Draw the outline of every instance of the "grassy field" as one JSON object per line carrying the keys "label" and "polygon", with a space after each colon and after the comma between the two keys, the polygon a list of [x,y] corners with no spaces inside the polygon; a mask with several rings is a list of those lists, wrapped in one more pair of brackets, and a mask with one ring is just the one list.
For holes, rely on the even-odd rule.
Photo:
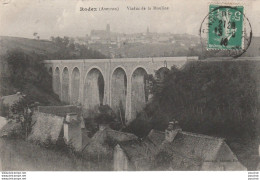
{"label": "grassy field", "polygon": [[0,168],[4,171],[87,171],[110,170],[102,166],[102,165],[85,160],[76,155],[62,149],[47,149],[20,139],[4,139],[0,138]]}
{"label": "grassy field", "polygon": [[25,52],[33,52],[41,54],[48,53],[53,53],[58,51],[59,49],[53,42],[46,40],[41,40],[22,38],[16,37],[0,36],[0,55],[1,55],[5,54],[7,50],[10,50],[18,48],[23,50]]}

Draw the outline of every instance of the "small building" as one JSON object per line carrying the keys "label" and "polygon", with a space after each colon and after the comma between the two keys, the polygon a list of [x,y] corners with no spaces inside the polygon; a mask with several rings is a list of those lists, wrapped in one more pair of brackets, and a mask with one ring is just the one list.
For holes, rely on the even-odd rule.
{"label": "small building", "polygon": [[63,128],[64,118],[56,115],[39,112],[34,112],[32,118],[32,130],[28,137],[28,140],[42,145],[48,146],[52,144],[58,144],[62,142],[63,136]]}
{"label": "small building", "polygon": [[88,137],[84,135],[84,138],[83,136],[85,129],[85,125],[81,114],[81,108],[76,106],[38,106],[38,110],[33,112],[32,121],[32,130],[28,137],[28,140],[35,142],[39,144],[46,145],[48,146],[52,144],[61,144],[65,143],[76,151],[81,151],[83,146],[88,143]]}
{"label": "small building", "polygon": [[[236,156],[222,138],[218,138],[204,135],[187,132],[179,130],[178,132],[173,135],[174,136],[172,141],[168,140],[172,138],[167,138],[168,135],[166,133],[166,139],[162,144],[156,158],[156,163],[158,170],[208,170],[222,171],[241,170],[247,170],[239,161]],[[161,161],[162,156],[167,157],[167,163]]]}
{"label": "small building", "polygon": [[38,112],[40,112],[54,115],[62,117],[66,118],[65,117],[68,115],[66,114],[75,113],[78,115],[78,119],[80,119],[81,123],[81,128],[83,129],[85,128],[85,124],[83,119],[82,110],[80,106],[70,105],[67,105],[63,106],[38,106]]}
{"label": "small building", "polygon": [[221,171],[228,170],[226,171],[235,170],[247,170],[239,161],[236,156],[222,138],[218,138],[205,135],[182,131],[176,124],[170,124],[164,133],[153,129],[143,141],[133,141],[118,143],[114,151],[114,170],[198,170],[212,170]]}
{"label": "small building", "polygon": [[125,141],[136,140],[139,138],[133,134],[113,130],[107,127],[101,126],[100,125],[100,129],[94,135],[90,140],[90,141],[83,150],[82,152],[85,159],[93,159],[97,158],[101,160],[102,162],[102,158],[106,159],[107,160],[112,160],[113,158],[113,151],[115,147],[117,144]]}
{"label": "small building", "polygon": [[159,131],[155,130],[151,130],[147,137],[142,140],[138,139],[138,140],[125,141],[125,142],[118,143],[114,150],[114,170],[118,171],[129,170],[150,170],[153,168],[154,164],[154,158],[159,151],[160,147],[163,142],[165,138],[165,136],[164,132]]}

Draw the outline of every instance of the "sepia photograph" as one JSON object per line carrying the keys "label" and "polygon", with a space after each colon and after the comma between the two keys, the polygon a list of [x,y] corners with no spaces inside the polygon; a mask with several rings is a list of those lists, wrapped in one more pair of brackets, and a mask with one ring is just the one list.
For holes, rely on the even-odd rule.
{"label": "sepia photograph", "polygon": [[167,172],[178,171],[251,171],[256,172],[260,170],[260,0],[160,0],[0,0],[0,164],[1,178],[17,177],[23,179],[23,172],[34,171],[145,171]]}

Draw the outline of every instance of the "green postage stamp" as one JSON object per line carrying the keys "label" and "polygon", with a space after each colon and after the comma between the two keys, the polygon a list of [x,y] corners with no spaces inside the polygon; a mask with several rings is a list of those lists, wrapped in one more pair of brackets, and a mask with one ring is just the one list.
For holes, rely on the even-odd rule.
{"label": "green postage stamp", "polygon": [[209,7],[208,28],[208,39],[207,48],[210,49],[222,50],[243,49],[243,22],[244,16],[243,12],[244,10],[243,6],[237,6],[233,7],[229,6],[211,5]]}

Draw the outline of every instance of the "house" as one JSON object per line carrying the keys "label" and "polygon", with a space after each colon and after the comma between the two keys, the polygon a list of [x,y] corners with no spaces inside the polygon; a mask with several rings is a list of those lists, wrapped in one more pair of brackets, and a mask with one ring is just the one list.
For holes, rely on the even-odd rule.
{"label": "house", "polygon": [[50,114],[57,116],[64,117],[64,119],[67,115],[68,114],[72,113],[76,113],[81,121],[81,127],[82,129],[86,127],[85,126],[82,115],[82,110],[80,106],[68,105],[64,105],[66,106],[38,106],[38,112],[40,112]]}
{"label": "house", "polygon": [[100,160],[100,158],[113,159],[113,151],[115,147],[117,144],[125,141],[136,140],[138,139],[138,137],[130,133],[122,132],[113,130],[108,127],[100,126],[100,129],[94,135],[90,140],[90,141],[82,151],[83,156],[85,159],[89,159],[93,158],[94,159],[98,157]]}
{"label": "house", "polygon": [[[176,134],[174,132],[174,137],[172,141],[168,141],[172,138],[168,138],[166,133],[166,139],[162,144],[159,152],[157,155],[156,163],[161,170],[215,170],[219,171],[228,170],[226,171],[235,170],[247,170],[238,160],[236,156],[225,142],[224,139],[198,134],[178,130]],[[167,157],[168,163],[159,164],[162,162],[159,158],[163,155]]]}
{"label": "house", "polygon": [[84,134],[85,129],[85,125],[82,118],[81,113],[81,109],[76,106],[39,106],[38,111],[34,111],[32,118],[32,130],[27,139],[30,141],[36,142],[43,145],[60,144],[65,143],[76,151],[81,151],[83,146],[87,145],[89,138]]}
{"label": "house", "polygon": [[118,143],[114,151],[114,170],[222,170],[247,170],[239,161],[236,156],[222,138],[218,138],[205,135],[182,131],[180,127],[175,123],[171,123],[164,133],[153,129],[143,141],[133,141]]}
{"label": "house", "polygon": [[32,118],[32,130],[28,137],[28,140],[34,142],[38,144],[44,145],[57,144],[62,141],[63,135],[62,130],[63,132],[63,129],[64,117],[58,116],[56,115],[39,112],[34,112]]}
{"label": "house", "polygon": [[127,141],[122,142],[117,144],[114,150],[114,170],[118,171],[127,170],[148,170],[152,169],[155,155],[157,154],[160,149],[160,147],[165,138],[165,136],[163,132],[155,130],[151,130],[147,137],[142,140],[138,139]]}

